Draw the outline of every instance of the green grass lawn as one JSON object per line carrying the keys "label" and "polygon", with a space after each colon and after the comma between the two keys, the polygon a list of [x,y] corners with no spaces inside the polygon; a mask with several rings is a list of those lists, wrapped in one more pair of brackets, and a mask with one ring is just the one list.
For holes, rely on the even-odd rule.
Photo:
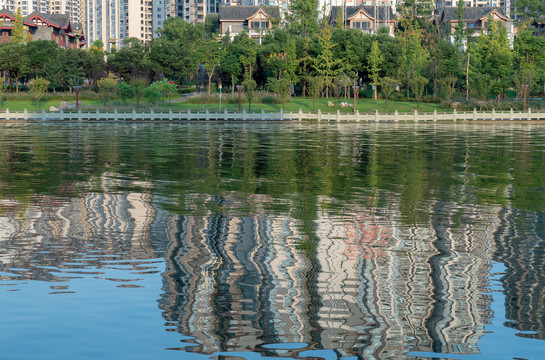
{"label": "green grass lawn", "polygon": [[[156,111],[181,110],[185,110],[189,109],[197,111],[203,111],[203,105],[184,101],[163,102],[153,105],[143,102],[138,107],[135,100],[131,100],[124,103],[120,101],[108,102],[106,106],[99,100],[82,100],[82,111],[94,111],[98,109],[101,111],[111,111],[115,108],[119,111],[131,111],[133,107],[137,107],[137,111],[147,111],[152,108]],[[360,113],[371,113],[378,109],[381,113],[386,112],[385,100],[357,99],[357,107]],[[10,100],[2,102],[2,110],[8,109],[13,112],[21,112],[26,108],[29,112],[36,111],[36,102],[29,100]],[[300,109],[304,112],[309,112],[313,111],[313,101],[309,98],[293,97],[285,106],[285,110],[289,112],[294,112]],[[323,112],[336,112],[338,108],[339,111],[348,113],[353,111],[352,107],[342,108],[340,106],[334,107],[328,107],[328,101],[335,103],[333,98],[329,99],[317,99],[315,106],[315,112],[319,109]],[[414,111],[417,107],[417,102],[400,102],[388,101],[388,112],[392,113],[396,110],[401,113]],[[251,106],[251,111],[261,111],[261,109],[268,112],[279,111],[283,108],[281,104],[268,104],[256,103]],[[429,103],[420,103],[420,110],[421,112],[446,111],[439,104]],[[48,99],[50,100],[40,102],[39,111],[43,109],[48,111],[51,106],[57,107],[61,104],[62,100]],[[227,103],[225,100],[222,104],[222,110],[234,111],[238,111],[238,103]],[[210,111],[215,111],[219,110],[219,103],[204,104],[204,108]],[[342,101],[353,105],[353,98],[351,99],[339,99],[338,104]],[[242,107],[248,111],[248,102],[244,98],[242,102]]]}

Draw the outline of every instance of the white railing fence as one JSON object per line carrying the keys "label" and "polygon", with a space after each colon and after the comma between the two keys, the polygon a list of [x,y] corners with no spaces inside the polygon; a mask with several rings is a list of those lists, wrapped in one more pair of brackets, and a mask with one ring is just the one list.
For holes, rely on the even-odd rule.
{"label": "white railing fence", "polygon": [[207,109],[203,111],[179,111],[157,112],[151,109],[149,111],[141,112],[134,109],[130,112],[100,112],[99,110],[88,112],[80,110],[76,112],[45,112],[28,112],[25,108],[24,112],[11,112],[7,108],[4,112],[0,111],[0,120],[35,120],[39,121],[62,120],[86,120],[91,121],[100,120],[123,121],[251,121],[267,121],[271,120],[282,121],[354,122],[426,122],[449,121],[486,121],[509,120],[514,121],[545,120],[545,111],[533,112],[530,108],[526,112],[520,111],[503,111],[479,112],[475,109],[471,112],[459,112],[455,110],[451,112],[421,112],[415,111],[411,113],[379,113],[377,109],[374,113],[341,113],[338,109],[336,113],[320,112],[303,112],[300,108],[299,112],[266,112],[262,110],[258,112],[248,112],[244,109],[240,112],[229,112],[225,110],[221,112],[212,112]]}

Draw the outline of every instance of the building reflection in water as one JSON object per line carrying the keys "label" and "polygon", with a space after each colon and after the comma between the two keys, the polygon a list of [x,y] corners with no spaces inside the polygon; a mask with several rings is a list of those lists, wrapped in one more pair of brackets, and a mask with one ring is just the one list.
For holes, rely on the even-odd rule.
{"label": "building reflection in water", "polygon": [[[206,215],[174,215],[160,206],[165,199],[143,192],[114,192],[116,186],[127,186],[127,181],[107,173],[97,180],[104,192],[91,192],[79,198],[39,197],[26,206],[16,201],[3,200],[0,221],[0,257],[4,280],[10,272],[20,279],[62,281],[84,269],[86,274],[100,271],[110,259],[135,261],[155,258],[164,254],[167,269],[163,274],[163,292],[159,301],[168,330],[191,336],[195,345],[183,349],[209,354],[221,351],[267,351],[261,345],[272,343],[306,343],[308,349],[335,349],[339,355],[381,359],[401,357],[410,349],[433,352],[479,354],[478,344],[492,315],[487,287],[491,259],[505,263],[506,313],[512,327],[535,333],[522,336],[543,338],[545,278],[542,271],[545,238],[543,214],[520,214],[507,207],[461,209],[448,202],[429,204],[429,222],[410,225],[401,222],[395,197],[390,196],[390,204],[375,208],[354,206],[341,212],[319,207],[316,219],[302,221],[288,216],[267,215],[259,206],[275,201],[262,194],[242,201],[251,201],[252,215],[240,216],[217,213]],[[211,199],[204,195],[192,194],[188,201],[238,202],[244,196],[233,194],[223,199]],[[131,183],[141,189],[151,185],[146,183]],[[331,203],[332,199],[322,198],[317,203]],[[520,221],[531,222],[520,227]]]}
{"label": "building reflection in water", "polygon": [[[181,332],[193,336],[198,346],[188,347],[190,351],[213,353],[217,351],[246,351],[266,342],[307,343],[312,348],[334,349],[342,356],[356,356],[362,358],[389,358],[403,355],[410,348],[426,351],[456,353],[479,353],[478,342],[485,332],[485,326],[492,315],[489,309],[490,297],[486,295],[490,265],[488,258],[493,229],[455,224],[451,217],[459,210],[438,203],[433,210],[438,215],[431,218],[429,226],[406,226],[396,222],[395,203],[391,210],[358,208],[340,215],[329,214],[324,209],[314,223],[313,246],[301,246],[310,234],[304,232],[302,223],[291,218],[270,216],[238,217],[218,216],[200,217],[182,216],[172,221],[168,232],[170,239],[166,255],[167,269],[164,278],[164,294],[160,304],[169,325]],[[468,224],[497,222],[489,211],[465,213]]]}
{"label": "building reflection in water", "polygon": [[[151,203],[151,195],[146,193],[120,192],[114,191],[115,187],[123,185],[125,181],[119,180],[115,174],[106,173],[94,181],[98,186],[99,191],[87,193],[81,197],[68,198],[51,196],[37,196],[29,200],[28,204],[15,201],[3,201],[1,209],[0,223],[6,225],[0,227],[0,261],[3,270],[16,274],[18,279],[28,279],[50,281],[59,281],[68,280],[76,274],[92,274],[85,269],[102,268],[111,261],[149,259],[155,257],[150,227],[157,218],[157,211]],[[133,186],[146,187],[150,184],[139,182]],[[25,271],[10,271],[15,268]]]}

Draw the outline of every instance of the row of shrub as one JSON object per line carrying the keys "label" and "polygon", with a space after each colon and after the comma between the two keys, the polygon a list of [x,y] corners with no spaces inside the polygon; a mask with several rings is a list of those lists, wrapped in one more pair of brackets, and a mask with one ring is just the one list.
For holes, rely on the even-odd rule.
{"label": "row of shrub", "polygon": [[[252,99],[252,103],[259,104],[282,104],[281,100],[278,96],[273,93],[264,91],[254,92]],[[186,102],[193,104],[199,104],[203,102],[207,104],[219,104],[219,93],[206,94],[208,93],[201,94],[196,94],[187,98]],[[238,104],[239,98],[238,93],[222,93],[222,102],[225,104]],[[242,97],[243,101],[247,102],[247,96],[243,92]]]}

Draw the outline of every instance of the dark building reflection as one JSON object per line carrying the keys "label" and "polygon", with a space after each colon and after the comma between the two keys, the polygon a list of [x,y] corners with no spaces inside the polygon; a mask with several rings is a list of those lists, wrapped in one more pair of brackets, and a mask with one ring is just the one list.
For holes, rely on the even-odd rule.
{"label": "dark building reflection", "polygon": [[506,268],[502,281],[506,298],[505,301],[506,317],[509,321],[505,325],[521,331],[518,336],[530,338],[545,339],[545,273],[544,269],[545,259],[545,212],[520,212],[513,208],[507,207],[501,210],[499,217],[500,223],[494,235],[495,250],[493,255],[493,259],[504,264]]}

